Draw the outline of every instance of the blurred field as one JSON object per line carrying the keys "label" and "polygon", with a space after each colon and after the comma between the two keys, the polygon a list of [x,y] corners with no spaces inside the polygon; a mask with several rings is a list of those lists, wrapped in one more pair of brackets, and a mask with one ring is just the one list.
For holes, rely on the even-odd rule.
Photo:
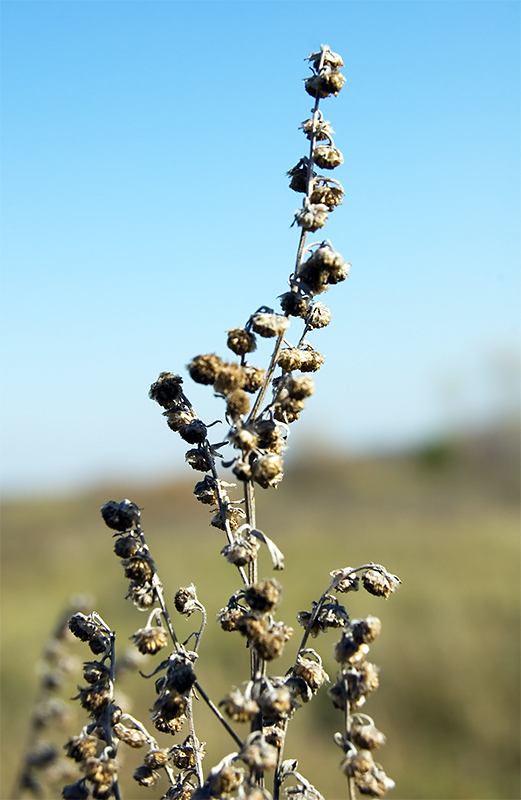
{"label": "blurred field", "polygon": [[[404,585],[386,602],[362,592],[343,596],[350,616],[379,615],[383,631],[371,648],[371,660],[381,667],[379,690],[370,697],[364,709],[389,738],[377,757],[398,786],[389,796],[401,800],[514,800],[519,797],[519,486],[518,433],[511,430],[434,444],[417,452],[370,459],[345,460],[309,450],[294,462],[281,486],[260,495],[258,524],[286,553],[286,571],[278,576],[286,590],[278,618],[297,628],[296,613],[311,606],[327,585],[330,570],[374,560],[400,576]],[[169,599],[179,586],[194,582],[210,616],[196,672],[215,702],[247,676],[248,658],[241,636],[223,633],[213,619],[238,586],[234,569],[222,560],[223,534],[208,526],[207,510],[191,494],[197,475],[188,469],[187,481],[158,487],[107,487],[72,498],[3,503],[2,746],[2,798],[8,798],[23,749],[37,686],[35,663],[58,613],[73,593],[88,592],[96,597],[94,607],[119,634],[119,648],[126,648],[129,636],[147,619],[124,598],[127,584],[98,509],[106,500],[129,497],[143,507],[144,528]],[[338,769],[341,753],[331,739],[343,722],[324,692],[298,713],[289,728],[285,756],[298,758],[300,771],[329,799],[346,797],[345,781]],[[206,770],[233,747],[200,702],[196,710],[200,738],[207,741]],[[132,711],[146,722],[154,697],[154,684],[134,675],[120,687],[128,697],[140,691]],[[323,655],[326,669],[334,677],[333,644],[337,637],[331,632],[311,642]],[[130,779],[124,787],[125,800],[160,797],[161,789],[142,789]],[[297,629],[283,656],[269,671],[284,674],[301,636]],[[73,649],[82,660],[91,658],[87,646],[74,642]],[[85,716],[77,704],[74,733],[85,723]],[[263,552],[260,575],[271,575],[270,562]],[[177,616],[175,623],[181,635],[192,628]],[[140,757],[123,746],[127,765]],[[167,745],[184,738],[157,737]],[[75,680],[63,695],[75,695]],[[67,732],[58,732],[55,741],[64,742]]]}

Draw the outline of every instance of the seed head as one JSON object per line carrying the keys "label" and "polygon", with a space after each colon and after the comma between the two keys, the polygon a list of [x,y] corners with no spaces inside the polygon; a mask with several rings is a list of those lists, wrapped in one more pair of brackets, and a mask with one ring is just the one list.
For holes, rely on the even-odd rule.
{"label": "seed head", "polygon": [[256,342],[254,334],[243,328],[238,327],[229,330],[228,333],[227,344],[228,348],[237,355],[243,355],[256,351]]}
{"label": "seed head", "polygon": [[360,748],[371,750],[376,749],[385,744],[386,740],[386,736],[372,724],[353,724],[350,735],[351,740]]}
{"label": "seed head", "polygon": [[194,449],[188,450],[185,455],[185,461],[195,470],[203,472],[208,472],[211,468],[211,463],[209,458],[205,451],[195,447]]}
{"label": "seed head", "polygon": [[310,305],[306,314],[305,319],[307,326],[312,329],[318,329],[329,325],[331,318],[331,313],[328,307],[324,304],[318,301],[315,301]]}
{"label": "seed head", "polygon": [[147,752],[144,758],[145,765],[152,769],[157,769],[164,766],[168,764],[169,760],[169,752],[167,749],[163,749],[153,748]]}
{"label": "seed head", "polygon": [[262,337],[267,338],[271,338],[279,335],[285,331],[289,325],[289,320],[286,316],[273,313],[263,312],[259,311],[251,317],[252,329]]}
{"label": "seed head", "polygon": [[306,298],[297,291],[289,291],[280,296],[281,308],[285,314],[298,317],[303,317],[306,315],[308,304]]}
{"label": "seed head", "polygon": [[154,786],[159,778],[159,774],[146,765],[142,765],[136,769],[133,774],[133,778],[142,786],[149,787]]}
{"label": "seed head", "polygon": [[326,205],[322,204],[312,204],[305,196],[303,204],[303,208],[296,211],[294,216],[297,223],[303,230],[313,232],[323,227],[327,221],[328,215],[328,209]]}
{"label": "seed head", "polygon": [[362,582],[365,589],[373,595],[386,598],[398,588],[400,581],[398,577],[389,573],[375,569],[369,569],[362,575]]}
{"label": "seed head", "polygon": [[263,385],[265,378],[265,370],[261,368],[250,365],[245,365],[242,369],[242,376],[243,380],[242,387],[246,392],[253,393],[257,391]]}
{"label": "seed head", "polygon": [[330,574],[334,581],[333,589],[338,592],[345,593],[352,591],[358,591],[360,582],[359,577],[352,569],[351,567],[347,567],[341,570],[333,570]]}
{"label": "seed head", "polygon": [[277,687],[272,687],[264,691],[259,697],[258,701],[264,717],[273,721],[280,721],[289,717],[294,709],[294,705],[292,699],[292,694],[288,686],[284,685]]}
{"label": "seed head", "polygon": [[155,603],[156,597],[155,590],[151,583],[143,583],[136,581],[130,583],[126,596],[126,599],[130,599],[139,609],[144,610],[148,609]]}
{"label": "seed head", "polygon": [[88,616],[80,612],[79,612],[71,617],[68,624],[69,629],[73,635],[83,641],[89,641],[99,630],[99,625],[90,615]]}
{"label": "seed head", "polygon": [[312,97],[325,98],[331,95],[337,96],[341,89],[345,81],[344,76],[335,68],[330,68],[326,66],[317,74],[305,80],[305,89]]}
{"label": "seed head", "polygon": [[96,737],[88,735],[81,735],[70,738],[64,746],[67,756],[77,762],[81,762],[90,757],[96,755],[98,739]]}
{"label": "seed head", "polygon": [[252,472],[254,480],[263,488],[274,487],[283,479],[283,460],[279,455],[273,454],[268,454],[258,458],[254,465]]}
{"label": "seed head", "polygon": [[314,392],[314,383],[312,378],[303,375],[290,377],[286,380],[285,385],[290,398],[293,400],[302,400],[307,397],[311,396]]}
{"label": "seed head", "polygon": [[227,561],[237,566],[244,566],[254,560],[260,545],[259,542],[251,537],[247,539],[241,538],[232,543],[227,545],[221,550],[221,554],[224,555]]}
{"label": "seed head", "polygon": [[245,598],[251,609],[263,613],[267,613],[273,611],[279,604],[282,597],[283,587],[277,580],[273,579],[261,581],[248,587],[245,592]]}
{"label": "seed head", "polygon": [[229,414],[234,420],[248,413],[250,406],[250,399],[244,390],[240,389],[236,389],[227,396],[226,402],[228,415]]}
{"label": "seed head", "polygon": [[189,373],[191,377],[195,382],[203,384],[213,384],[218,373],[222,367],[222,359],[215,354],[197,355],[188,366]]}
{"label": "seed head", "polygon": [[127,559],[123,559],[121,563],[124,568],[125,576],[136,583],[145,584],[150,582],[156,571],[154,562],[145,552]]}
{"label": "seed head", "polygon": [[247,698],[237,688],[223,698],[219,704],[229,718],[236,722],[243,722],[252,721],[259,712],[259,706],[254,700]]}
{"label": "seed head", "polygon": [[320,663],[314,660],[298,655],[294,670],[294,674],[302,678],[309,686],[313,693],[317,692],[324,682],[329,680],[329,676],[325,671]]}
{"label": "seed head", "polygon": [[183,427],[188,425],[196,418],[193,410],[189,408],[173,408],[164,412],[169,428],[175,432],[179,432]]}
{"label": "seed head", "polygon": [[245,382],[245,378],[242,367],[238,364],[234,363],[224,363],[217,374],[214,383],[214,388],[217,393],[225,396],[238,389],[242,388]]}
{"label": "seed head", "polygon": [[163,407],[168,409],[177,404],[183,397],[181,386],[183,380],[180,376],[167,372],[162,372],[159,376],[156,382],[151,385],[149,392],[149,397]]}
{"label": "seed head", "polygon": [[239,754],[239,758],[243,761],[253,770],[262,771],[275,768],[277,764],[277,751],[273,746],[268,744],[262,734],[258,732],[254,732],[248,736]]}
{"label": "seed head", "polygon": [[344,158],[341,152],[335,147],[328,145],[318,145],[314,151],[314,158],[316,165],[322,169],[333,169],[344,162]]}
{"label": "seed head", "polygon": [[121,723],[117,723],[112,727],[117,737],[124,743],[133,748],[142,748],[148,741],[147,734],[136,728],[129,728]]}
{"label": "seed head", "polygon": [[174,599],[176,610],[181,614],[188,617],[200,607],[197,599],[196,590],[193,583],[186,587],[180,588],[177,592]]}
{"label": "seed head", "polygon": [[167,631],[161,627],[153,627],[149,628],[144,628],[140,629],[135,633],[131,637],[138,649],[143,654],[154,654],[158,652],[166,646],[168,642],[168,638]]}
{"label": "seed head", "polygon": [[140,511],[137,505],[133,503],[129,500],[125,499],[120,504],[114,501],[110,501],[102,506],[100,510],[106,525],[112,529],[123,532],[132,528],[139,524],[140,518]]}
{"label": "seed head", "polygon": [[196,444],[203,443],[207,436],[207,428],[201,419],[195,419],[188,424],[182,425],[179,429],[179,434],[183,440],[190,444]]}
{"label": "seed head", "polygon": [[331,69],[338,69],[345,65],[341,56],[331,51],[328,45],[323,45],[318,53],[313,53],[306,59],[311,62],[315,70],[319,71],[320,64],[322,60],[322,68],[327,67]]}
{"label": "seed head", "polygon": [[377,637],[381,630],[381,621],[374,616],[370,615],[362,620],[351,620],[350,627],[354,640],[360,643],[371,644]]}
{"label": "seed head", "polygon": [[114,552],[119,558],[126,559],[134,556],[138,554],[142,547],[141,542],[132,534],[126,534],[128,535],[118,537],[115,542],[114,547]]}

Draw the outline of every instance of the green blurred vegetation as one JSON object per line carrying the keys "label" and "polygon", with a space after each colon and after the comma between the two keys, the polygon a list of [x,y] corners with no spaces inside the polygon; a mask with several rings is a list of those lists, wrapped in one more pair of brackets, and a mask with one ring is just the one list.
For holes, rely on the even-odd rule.
{"label": "green blurred vegetation", "polygon": [[[370,659],[381,667],[380,688],[363,707],[389,739],[376,758],[398,785],[391,796],[399,800],[513,800],[519,797],[519,472],[518,431],[504,430],[466,438],[433,442],[414,452],[371,458],[345,459],[309,448],[295,457],[280,488],[259,494],[258,524],[286,554],[286,570],[278,575],[286,590],[277,617],[297,629],[282,658],[269,671],[282,675],[290,665],[302,633],[294,617],[326,588],[330,570],[375,561],[400,576],[404,585],[386,601],[361,592],[343,597],[350,616],[378,615],[384,624],[381,635],[371,647]],[[192,492],[196,472],[183,481],[161,486],[110,486],[73,497],[4,502],[3,507],[2,798],[7,798],[23,752],[37,689],[35,664],[60,611],[73,593],[88,592],[95,597],[94,607],[119,634],[119,648],[127,648],[128,638],[147,618],[124,599],[127,583],[98,510],[102,502],[128,497],[140,505],[147,539],[169,599],[180,586],[194,582],[210,617],[197,664],[198,679],[216,702],[248,676],[248,656],[241,636],[222,632],[214,616],[239,586],[235,570],[222,559],[223,534],[208,526],[207,509],[196,502]],[[298,757],[300,770],[328,799],[346,797],[345,780],[337,768],[342,754],[331,739],[343,722],[323,691],[300,710],[289,727],[285,757]],[[234,747],[201,701],[196,708],[198,736],[207,742],[206,770]],[[134,713],[146,722],[155,696],[153,683],[133,674],[120,686]],[[338,637],[332,631],[311,642],[322,654],[327,672],[334,678],[333,644]],[[142,789],[130,779],[123,783],[125,800],[160,797],[160,789]],[[75,641],[71,647],[81,661],[92,658],[87,646]],[[121,746],[127,767],[140,763],[140,754]],[[190,622],[174,615],[180,637],[191,631]],[[261,557],[260,576],[273,574],[266,550]],[[77,704],[73,733],[85,723],[85,714]],[[64,692],[66,699],[75,693],[81,674]],[[166,745],[185,738],[157,736]],[[68,732],[58,732],[54,740],[64,742]],[[150,672],[161,657],[149,660]]]}

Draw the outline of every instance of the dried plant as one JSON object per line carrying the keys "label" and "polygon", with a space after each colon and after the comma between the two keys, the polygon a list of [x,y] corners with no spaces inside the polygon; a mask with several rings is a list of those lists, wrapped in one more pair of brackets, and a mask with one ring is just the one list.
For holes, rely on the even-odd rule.
{"label": "dried plant", "polygon": [[[277,573],[284,568],[284,555],[257,523],[256,490],[274,488],[283,480],[283,459],[291,426],[298,419],[315,387],[311,375],[321,367],[325,358],[307,338],[330,323],[331,313],[317,297],[347,278],[350,266],[326,239],[308,243],[308,235],[324,227],[330,213],[343,201],[344,189],[328,173],[344,161],[332,138],[333,130],[318,107],[322,99],[339,94],[344,82],[341,57],[325,46],[309,57],[312,72],[303,85],[314,100],[311,116],[300,127],[309,141],[309,152],[288,173],[291,189],[303,195],[302,207],[294,213],[300,233],[295,266],[289,277],[289,289],[280,296],[281,313],[263,305],[243,325],[228,330],[227,346],[236,358],[223,358],[213,352],[194,356],[187,370],[196,383],[212,386],[216,397],[224,401],[229,430],[225,441],[213,441],[211,426],[202,421],[185,393],[182,377],[163,371],[150,388],[150,397],[160,405],[169,428],[189,445],[185,460],[194,470],[205,474],[194,487],[195,498],[211,510],[211,525],[222,531],[226,540],[220,554],[237,570],[239,587],[217,613],[222,631],[243,637],[249,653],[249,675],[216,704],[211,700],[197,676],[198,651],[208,615],[192,583],[177,590],[174,601],[176,613],[199,620],[191,636],[181,642],[141,524],[141,511],[136,503],[110,501],[100,509],[105,522],[115,533],[115,550],[128,581],[127,598],[147,614],[147,623],[131,637],[140,654],[168,653],[154,672],[156,692],[150,723],[146,726],[114,703],[115,633],[97,613],[75,613],[68,624],[73,634],[87,643],[96,659],[84,663],[84,684],[76,698],[91,720],[66,745],[66,754],[78,763],[83,777],[63,789],[63,798],[119,798],[117,753],[120,743],[144,751],[143,762],[133,775],[140,785],[154,787],[163,772],[169,786],[161,789],[162,800],[236,797],[240,800],[279,799],[282,791],[295,800],[320,800],[321,794],[299,773],[297,760],[283,757],[286,732],[299,711],[329,681],[320,656],[308,641],[335,627],[340,637],[333,652],[340,669],[327,692],[334,706],[343,713],[344,729],[333,737],[342,752],[340,767],[346,777],[349,799],[359,794],[380,797],[394,785],[372,755],[386,741],[369,716],[361,712],[367,698],[378,686],[378,670],[368,659],[370,645],[379,634],[381,623],[375,616],[352,620],[338,595],[363,589],[385,599],[397,588],[400,579],[375,563],[333,570],[321,597],[297,617],[303,631],[293,665],[285,675],[272,674],[271,668],[294,633],[293,628],[275,617],[283,589],[276,579],[258,577],[258,550],[265,545]],[[207,703],[229,737],[231,749],[216,766],[205,769],[204,749],[195,727],[194,699]],[[274,340],[271,357],[265,369],[250,363],[259,337]],[[221,468],[231,468],[237,483],[225,482],[220,476]],[[290,322],[300,323],[299,333],[289,341]]]}

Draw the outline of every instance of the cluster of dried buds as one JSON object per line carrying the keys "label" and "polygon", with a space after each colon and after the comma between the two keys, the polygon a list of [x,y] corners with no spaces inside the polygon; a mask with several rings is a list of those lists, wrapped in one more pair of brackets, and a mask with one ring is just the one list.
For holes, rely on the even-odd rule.
{"label": "cluster of dried buds", "polygon": [[[120,796],[117,781],[119,766],[115,756],[120,742],[134,749],[147,747],[142,763],[133,773],[134,780],[142,786],[151,787],[156,784],[162,771],[166,772],[172,787],[176,787],[179,793],[171,797],[189,798],[198,782],[194,780],[196,759],[203,755],[203,749],[191,734],[183,743],[169,748],[162,748],[139,720],[124,712],[114,701],[114,634],[95,612],[87,616],[80,612],[70,617],[69,628],[73,634],[87,643],[94,653],[101,656],[100,660],[84,662],[83,673],[87,685],[79,689],[77,698],[92,720],[77,736],[71,737],[65,746],[67,755],[77,763],[83,775],[81,779],[65,787],[63,793],[64,800],[80,800],[91,796],[100,800]],[[152,722],[160,732],[176,734],[185,720],[189,694],[195,681],[192,665],[195,655],[180,649],[156,670],[165,669],[165,675],[156,681],[157,699],[152,710]],[[152,653],[154,649],[142,647],[142,652]],[[180,771],[174,775],[175,767]]]}
{"label": "cluster of dried buds", "polygon": [[377,617],[370,615],[363,619],[350,619],[345,608],[330,591],[343,593],[358,591],[360,584],[373,596],[388,598],[400,584],[399,578],[386,570],[384,566],[371,563],[355,569],[349,567],[332,571],[330,585],[319,601],[313,604],[311,612],[299,612],[298,622],[305,628],[304,643],[309,635],[315,637],[329,628],[342,628],[342,635],[334,648],[334,657],[341,667],[335,682],[328,690],[328,695],[336,708],[340,709],[345,715],[345,732],[336,734],[335,740],[345,753],[340,767],[353,786],[357,787],[361,794],[381,798],[395,783],[388,778],[380,765],[373,761],[371,751],[385,744],[385,737],[375,726],[371,718],[359,713],[369,694],[376,690],[379,684],[377,667],[367,660],[370,645],[380,633],[381,623]]}
{"label": "cluster of dried buds", "polygon": [[282,586],[274,579],[260,581],[234,594],[225,608],[221,609],[218,616],[222,628],[226,631],[238,631],[247,638],[248,644],[258,655],[263,661],[270,661],[280,656],[285,644],[293,633],[293,629],[280,622],[275,622],[272,613],[280,603],[282,592]]}
{"label": "cluster of dried buds", "polygon": [[112,729],[119,721],[122,713],[121,708],[114,703],[115,635],[96,612],[86,615],[80,612],[70,617],[69,626],[71,633],[82,641],[87,642],[93,654],[99,656],[98,660],[88,661],[83,664],[83,675],[86,685],[79,688],[79,693],[76,698],[89,715],[91,722],[79,735],[70,739],[65,746],[67,755],[77,763],[84,776],[78,781],[65,787],[63,793],[64,800],[75,800],[91,796],[100,800],[112,797],[118,797],[117,778],[119,765],[116,760],[117,740]]}
{"label": "cluster of dried buds", "polygon": [[[141,610],[151,609],[158,598],[158,590],[160,583],[157,577],[157,571],[142,532],[140,522],[140,509],[136,504],[128,500],[120,502],[110,501],[101,507],[101,514],[107,526],[116,531],[114,550],[115,554],[120,558],[126,577],[130,582],[126,596]],[[150,641],[151,650],[147,650],[144,642],[146,635],[134,640],[141,652],[154,652],[167,644],[160,645],[161,635],[155,643]]]}

